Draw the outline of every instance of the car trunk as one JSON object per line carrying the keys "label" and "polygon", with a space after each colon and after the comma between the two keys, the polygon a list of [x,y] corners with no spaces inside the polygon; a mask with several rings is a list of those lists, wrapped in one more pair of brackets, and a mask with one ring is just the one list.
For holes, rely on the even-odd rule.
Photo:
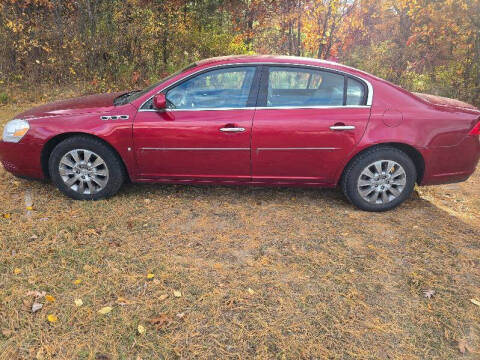
{"label": "car trunk", "polygon": [[438,106],[454,107],[455,108],[472,110],[480,112],[480,110],[475,106],[459,100],[438,96],[429,94],[419,93],[414,93],[415,95],[423,100]]}

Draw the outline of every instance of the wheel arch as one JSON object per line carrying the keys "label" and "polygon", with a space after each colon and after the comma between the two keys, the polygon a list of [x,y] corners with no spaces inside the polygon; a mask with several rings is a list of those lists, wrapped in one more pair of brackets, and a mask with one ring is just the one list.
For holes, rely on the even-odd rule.
{"label": "wheel arch", "polygon": [[126,178],[130,180],[126,165],[123,159],[115,148],[115,147],[103,139],[97,136],[88,133],[80,132],[69,132],[56,135],[47,141],[43,147],[41,153],[41,163],[42,171],[46,179],[50,178],[48,166],[49,159],[52,152],[55,147],[60,143],[65,140],[69,138],[78,136],[87,137],[101,141],[113,151],[120,161],[123,167],[123,171],[126,177]]}
{"label": "wheel arch", "polygon": [[405,143],[395,142],[388,142],[376,144],[369,146],[354,154],[350,159],[345,165],[340,176],[339,183],[342,182],[345,171],[353,160],[360,155],[374,148],[385,147],[392,147],[404,152],[414,163],[417,173],[417,177],[416,181],[418,185],[421,183],[424,175],[425,169],[425,161],[423,155],[413,146]]}

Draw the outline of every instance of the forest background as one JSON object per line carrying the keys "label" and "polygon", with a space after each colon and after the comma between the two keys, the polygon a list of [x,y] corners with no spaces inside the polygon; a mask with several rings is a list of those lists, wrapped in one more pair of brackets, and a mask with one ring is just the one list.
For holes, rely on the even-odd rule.
{"label": "forest background", "polygon": [[69,88],[81,93],[142,88],[170,73],[196,60],[229,54],[279,54],[332,59],[361,69],[393,82],[407,89],[460,99],[480,106],[480,0],[208,0],[0,0],[0,103],[14,102],[25,93],[34,98],[45,95],[53,85],[61,89]]}

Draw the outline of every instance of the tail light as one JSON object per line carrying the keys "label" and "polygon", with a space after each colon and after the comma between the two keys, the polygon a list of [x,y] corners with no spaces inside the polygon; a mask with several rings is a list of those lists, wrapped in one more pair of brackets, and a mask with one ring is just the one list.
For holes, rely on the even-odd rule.
{"label": "tail light", "polygon": [[476,135],[480,135],[480,121],[479,121],[470,132],[469,135],[473,135],[472,136]]}

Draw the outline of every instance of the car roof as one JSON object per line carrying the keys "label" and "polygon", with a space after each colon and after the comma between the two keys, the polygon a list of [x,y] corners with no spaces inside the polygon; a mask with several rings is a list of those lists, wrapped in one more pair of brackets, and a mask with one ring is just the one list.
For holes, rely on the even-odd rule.
{"label": "car roof", "polygon": [[292,56],[264,55],[233,55],[229,56],[225,56],[209,58],[195,62],[196,66],[203,66],[239,63],[272,63],[298,65],[302,65],[319,66],[342,71],[349,73],[367,77],[371,79],[374,78],[381,80],[373,75],[358,69],[345,65],[336,62],[312,58]]}
{"label": "car roof", "polygon": [[257,63],[288,63],[309,64],[326,65],[324,64],[336,65],[340,65],[334,62],[323,60],[311,58],[291,56],[262,55],[231,55],[229,56],[224,56],[209,58],[195,62],[199,65],[204,65],[216,63],[230,63],[234,62]]}

